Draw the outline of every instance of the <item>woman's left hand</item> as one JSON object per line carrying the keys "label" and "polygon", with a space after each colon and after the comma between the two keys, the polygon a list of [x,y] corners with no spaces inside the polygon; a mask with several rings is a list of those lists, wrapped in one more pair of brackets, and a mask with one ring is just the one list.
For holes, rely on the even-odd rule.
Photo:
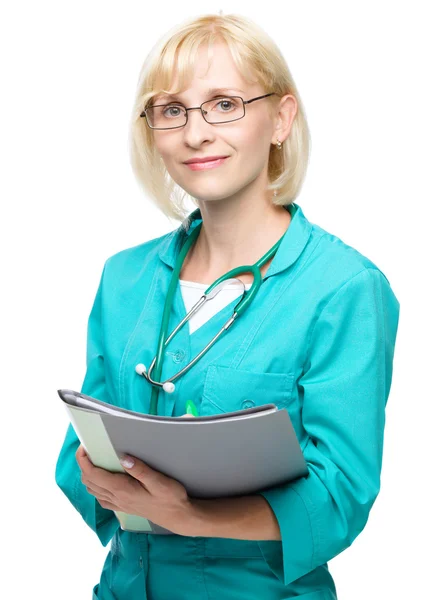
{"label": "woman's left hand", "polygon": [[[136,457],[131,457],[134,462],[132,467],[123,466],[126,470],[126,474],[111,472],[93,465],[86,453],[84,448],[81,444],[76,453],[76,459],[82,472],[81,480],[89,493],[94,495],[102,507],[115,511],[120,511],[145,518],[160,526],[178,534],[184,525],[189,519],[193,506],[185,488],[181,483],[153,469]],[[183,415],[184,417],[193,415]]]}

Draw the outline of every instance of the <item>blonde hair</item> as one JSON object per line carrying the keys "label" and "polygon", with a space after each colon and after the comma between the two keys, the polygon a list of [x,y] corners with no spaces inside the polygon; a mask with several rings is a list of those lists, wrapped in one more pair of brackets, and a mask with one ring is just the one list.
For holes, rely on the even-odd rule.
{"label": "blonde hair", "polygon": [[[273,40],[252,20],[235,14],[223,15],[208,14],[187,20],[168,31],[156,44],[146,58],[140,72],[130,124],[129,137],[129,150],[132,169],[141,187],[166,216],[182,222],[188,214],[184,206],[185,197],[189,197],[195,205],[199,207],[196,199],[188,194],[172,180],[154,144],[153,132],[140,114],[153,97],[161,93],[178,93],[187,87],[193,76],[196,54],[201,45],[208,43],[209,66],[211,58],[211,46],[217,41],[225,42],[240,73],[246,82],[250,82],[246,74],[251,73],[267,92],[275,92],[275,96],[267,97],[272,117],[282,96],[292,94],[296,99],[298,106],[289,136],[283,141],[281,151],[271,144],[268,165],[268,189],[277,191],[272,201],[274,205],[284,205],[292,203],[299,193],[305,176],[309,156],[310,134],[303,106],[294,81],[284,58]],[[177,75],[177,89],[169,90],[175,67]]]}

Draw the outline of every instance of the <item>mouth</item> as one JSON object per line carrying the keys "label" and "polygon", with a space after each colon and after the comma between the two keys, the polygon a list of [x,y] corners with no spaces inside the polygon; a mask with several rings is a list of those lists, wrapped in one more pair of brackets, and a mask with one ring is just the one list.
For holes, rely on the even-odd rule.
{"label": "mouth", "polygon": [[219,166],[223,164],[229,157],[224,157],[217,159],[213,160],[204,162],[184,163],[184,164],[192,170],[206,170],[214,168]]}

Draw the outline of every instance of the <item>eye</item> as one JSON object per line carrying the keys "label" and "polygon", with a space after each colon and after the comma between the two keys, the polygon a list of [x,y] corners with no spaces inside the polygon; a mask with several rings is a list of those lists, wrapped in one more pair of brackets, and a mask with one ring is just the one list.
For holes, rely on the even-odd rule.
{"label": "eye", "polygon": [[[164,107],[162,112],[165,116],[176,117],[180,116],[180,112],[177,111],[181,111],[181,107],[177,105],[168,105]],[[167,112],[170,111],[170,113]]]}
{"label": "eye", "polygon": [[220,101],[215,104],[214,109],[216,111],[216,107],[221,105],[224,106],[225,104],[225,110],[222,112],[231,112],[237,105],[235,101],[233,99],[229,98],[222,98]]}

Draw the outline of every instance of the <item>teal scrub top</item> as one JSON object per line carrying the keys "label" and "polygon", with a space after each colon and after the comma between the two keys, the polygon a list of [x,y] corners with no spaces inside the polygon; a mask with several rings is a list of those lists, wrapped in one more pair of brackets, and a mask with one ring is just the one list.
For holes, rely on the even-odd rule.
{"label": "teal scrub top", "polygon": [[[330,598],[335,597],[334,587],[328,580],[327,562],[352,544],[364,527],[380,487],[386,403],[391,386],[394,350],[399,318],[399,303],[386,276],[372,261],[334,235],[307,220],[301,207],[295,203],[285,206],[293,217],[252,305],[187,373],[175,381],[175,393],[158,392],[158,414],[177,417],[185,413],[185,400],[193,400],[200,415],[212,415],[269,403],[288,411],[310,471],[306,477],[259,492],[272,508],[279,525],[282,539],[243,542],[260,551],[270,570],[285,587],[299,580],[310,585],[299,590],[331,589]],[[178,228],[162,236],[114,254],[106,259],[88,322],[86,370],[81,392],[127,409],[148,413],[152,386],[134,370],[138,362],[149,366],[156,353],[164,303],[179,249],[202,217],[198,208]],[[56,482],[104,546],[122,532],[113,511],[103,508],[83,484],[75,456],[79,441],[70,424],[56,464]],[[166,347],[161,380],[171,377],[200,352],[231,315],[239,296],[191,334],[187,322]],[[169,334],[187,313],[178,285],[170,313]],[[220,541],[224,556],[235,540],[209,538]]]}

